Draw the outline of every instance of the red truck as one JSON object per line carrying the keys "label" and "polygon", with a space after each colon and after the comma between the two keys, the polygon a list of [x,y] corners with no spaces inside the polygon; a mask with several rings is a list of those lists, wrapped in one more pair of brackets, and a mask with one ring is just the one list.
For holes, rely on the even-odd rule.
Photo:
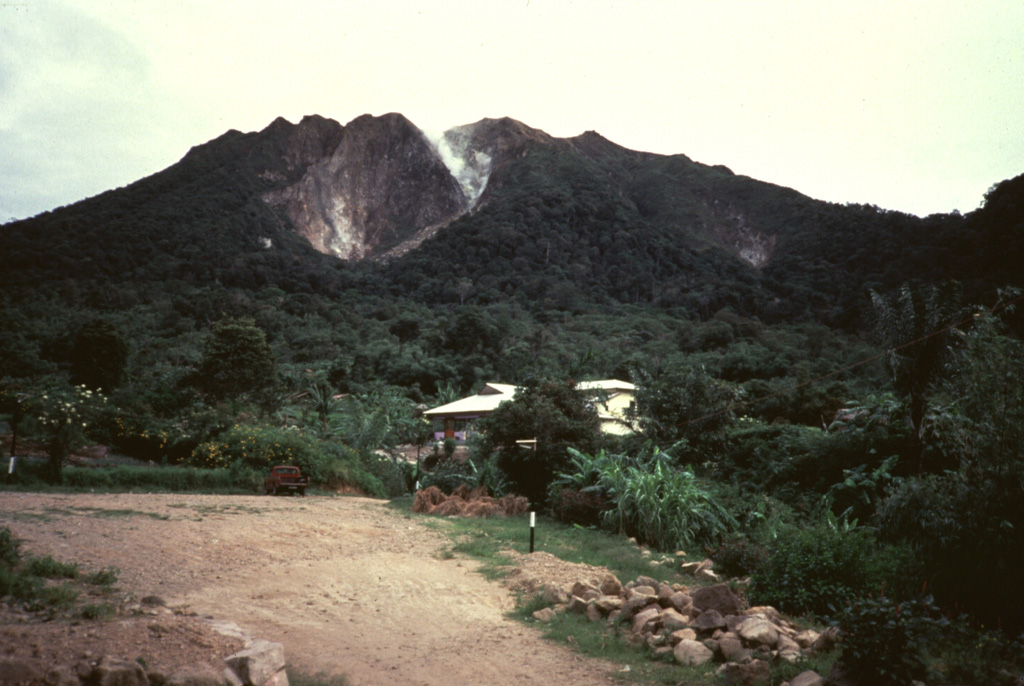
{"label": "red truck", "polygon": [[297,493],[304,497],[306,488],[309,484],[309,477],[302,476],[299,468],[294,466],[274,466],[270,474],[265,480],[265,493],[275,495],[286,492]]}

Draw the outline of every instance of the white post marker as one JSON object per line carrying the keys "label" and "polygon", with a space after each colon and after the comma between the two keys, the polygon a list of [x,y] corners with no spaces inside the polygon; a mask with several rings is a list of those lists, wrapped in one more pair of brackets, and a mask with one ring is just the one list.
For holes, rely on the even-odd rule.
{"label": "white post marker", "polygon": [[535,513],[535,512],[530,511],[530,543],[529,552],[532,554],[534,551]]}
{"label": "white post marker", "polygon": [[12,456],[9,459],[9,465],[8,474],[11,475],[14,473],[16,457]]}

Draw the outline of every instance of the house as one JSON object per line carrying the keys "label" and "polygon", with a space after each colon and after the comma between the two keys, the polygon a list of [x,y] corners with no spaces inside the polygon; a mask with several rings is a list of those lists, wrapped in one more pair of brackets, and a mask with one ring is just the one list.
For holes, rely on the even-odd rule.
{"label": "house", "polygon": [[[487,383],[477,394],[425,411],[424,416],[432,421],[435,441],[450,438],[463,442],[474,433],[474,425],[477,420],[493,411],[503,402],[513,400],[517,387],[509,384]],[[587,381],[577,384],[577,390],[590,396],[601,421],[601,431],[619,435],[633,432],[625,412],[633,405],[635,387],[631,383],[617,380]]]}
{"label": "house", "polygon": [[577,384],[577,390],[590,396],[600,419],[602,432],[617,435],[626,435],[634,432],[629,414],[635,407],[635,385],[631,383],[614,379],[597,381],[582,381]]}

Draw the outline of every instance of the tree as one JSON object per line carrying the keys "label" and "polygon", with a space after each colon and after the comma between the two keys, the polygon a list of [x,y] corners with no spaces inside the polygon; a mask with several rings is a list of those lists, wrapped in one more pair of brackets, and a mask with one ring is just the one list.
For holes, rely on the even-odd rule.
{"label": "tree", "polygon": [[707,373],[702,365],[688,368],[675,367],[656,374],[639,368],[633,376],[637,387],[635,415],[645,437],[656,445],[667,448],[681,440],[686,440],[692,447],[707,441],[710,434],[717,432],[729,424],[733,418],[731,407],[736,398],[733,390]]}
{"label": "tree", "polygon": [[199,371],[198,385],[217,399],[248,395],[257,400],[263,400],[269,397],[269,393],[276,384],[276,363],[264,332],[256,326],[251,318],[227,318],[216,323],[206,343]]}
{"label": "tree", "polygon": [[[496,456],[498,465],[510,479],[513,490],[527,497],[532,503],[541,504],[546,500],[548,486],[556,474],[567,469],[570,464],[569,447],[590,454],[597,449],[601,440],[599,417],[584,395],[577,390],[573,382],[548,381],[531,381],[517,391],[512,401],[503,403],[480,424],[485,437],[485,450]],[[521,444],[516,441],[534,441],[534,444]]]}
{"label": "tree", "polygon": [[73,450],[83,445],[86,439],[85,431],[100,407],[106,402],[105,398],[82,385],[76,386],[58,385],[28,401],[46,438],[47,450],[49,458],[49,481],[58,484],[62,482],[64,461]]}
{"label": "tree", "polygon": [[128,345],[121,331],[108,321],[98,319],[85,324],[76,336],[73,344],[71,377],[74,384],[83,384],[92,390],[117,388],[123,379],[128,356]]}
{"label": "tree", "polygon": [[941,288],[933,287],[916,292],[906,283],[897,292],[886,296],[871,290],[871,297],[875,315],[875,330],[886,351],[886,360],[895,390],[908,399],[911,425],[920,443],[919,466],[922,466],[924,446],[923,423],[926,411],[928,391],[941,374],[952,334],[953,326],[964,313],[960,305],[960,288],[954,282]]}

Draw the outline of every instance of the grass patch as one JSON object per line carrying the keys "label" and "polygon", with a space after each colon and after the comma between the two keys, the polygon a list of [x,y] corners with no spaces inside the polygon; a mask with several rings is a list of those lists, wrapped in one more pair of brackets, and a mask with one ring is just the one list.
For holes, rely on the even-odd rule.
{"label": "grass patch", "polygon": [[111,618],[116,614],[116,609],[111,603],[91,603],[83,606],[79,609],[78,614],[82,619],[99,621]]}
{"label": "grass patch", "polygon": [[[8,603],[42,615],[49,619],[61,616],[89,619],[108,617],[117,610],[108,603],[90,603],[79,606],[86,585],[100,588],[101,593],[109,593],[117,579],[117,570],[108,568],[83,575],[77,563],[68,563],[55,560],[50,556],[30,557],[23,556],[20,550],[21,542],[14,538],[7,527],[0,527],[0,598]],[[87,593],[97,594],[95,588]]]}
{"label": "grass patch", "polygon": [[20,462],[12,483],[0,483],[0,490],[44,492],[130,492],[134,491],[153,492],[187,492],[221,494],[254,494],[253,486],[228,469],[204,469],[180,466],[121,465],[98,468],[74,467],[68,466],[63,469],[61,485],[53,485],[46,481],[45,463]]}
{"label": "grass patch", "polygon": [[[589,564],[608,568],[624,583],[641,575],[649,576],[663,582],[695,584],[692,578],[684,578],[674,570],[665,566],[653,566],[648,558],[643,557],[639,548],[622,536],[597,529],[563,524],[549,518],[538,516],[535,529],[535,550],[547,552],[568,562]],[[501,552],[511,550],[524,554],[529,553],[529,516],[485,519],[456,517],[448,518],[421,516],[420,521],[448,535],[453,541],[453,550],[483,562],[482,572],[489,575],[502,577],[502,568],[511,563]]]}
{"label": "grass patch", "polygon": [[115,568],[108,567],[91,573],[83,577],[83,581],[90,585],[98,586],[108,590],[113,587],[117,580],[120,572]]}
{"label": "grass patch", "polygon": [[34,557],[27,560],[26,565],[28,573],[34,576],[50,579],[74,579],[79,577],[79,569],[77,563],[64,563],[56,561],[51,556],[47,555],[42,557]]}
{"label": "grass patch", "polygon": [[655,659],[650,649],[645,646],[636,646],[628,644],[614,627],[608,627],[602,622],[591,622],[581,615],[564,613],[558,615],[550,623],[539,623],[530,614],[541,606],[534,602],[528,602],[512,615],[540,629],[544,638],[570,647],[583,655],[615,663],[618,667],[613,676],[624,684],[694,686],[704,686],[717,681],[713,674],[719,665],[712,663],[699,667],[684,667],[673,661],[660,661]]}
{"label": "grass patch", "polygon": [[169,520],[170,516],[161,514],[131,509],[111,509],[87,507],[72,507],[68,513],[71,514],[81,514],[101,518],[126,518],[140,516],[160,520]]}

